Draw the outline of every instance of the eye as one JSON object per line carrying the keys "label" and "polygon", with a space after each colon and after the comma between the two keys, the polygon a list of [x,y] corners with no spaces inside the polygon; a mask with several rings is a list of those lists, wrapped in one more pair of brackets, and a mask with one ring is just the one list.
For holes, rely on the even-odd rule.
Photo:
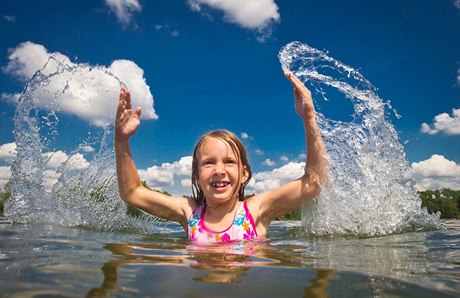
{"label": "eye", "polygon": [[227,164],[234,165],[232,164],[237,164],[237,160],[232,158],[228,159],[224,162]]}
{"label": "eye", "polygon": [[214,161],[209,159],[205,160],[204,159],[201,163],[202,166],[209,166],[214,164]]}

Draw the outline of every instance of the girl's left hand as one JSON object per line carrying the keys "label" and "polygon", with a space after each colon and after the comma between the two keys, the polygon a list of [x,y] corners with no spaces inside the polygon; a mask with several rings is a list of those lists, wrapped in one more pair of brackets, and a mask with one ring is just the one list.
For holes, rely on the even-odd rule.
{"label": "girl's left hand", "polygon": [[292,73],[288,72],[289,73],[285,73],[286,79],[287,77],[294,86],[295,108],[296,113],[303,117],[315,117],[315,111],[310,90],[306,88],[304,84]]}

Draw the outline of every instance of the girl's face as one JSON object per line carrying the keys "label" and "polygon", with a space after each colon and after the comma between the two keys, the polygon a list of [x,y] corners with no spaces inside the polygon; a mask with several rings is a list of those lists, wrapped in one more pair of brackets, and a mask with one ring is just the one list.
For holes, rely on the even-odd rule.
{"label": "girl's face", "polygon": [[240,170],[240,162],[238,157],[233,151],[229,144],[219,139],[210,137],[206,139],[199,150],[198,159],[198,183],[202,190],[207,201],[212,201],[216,203],[223,203],[231,199],[236,197],[242,182],[246,179],[242,170]]}

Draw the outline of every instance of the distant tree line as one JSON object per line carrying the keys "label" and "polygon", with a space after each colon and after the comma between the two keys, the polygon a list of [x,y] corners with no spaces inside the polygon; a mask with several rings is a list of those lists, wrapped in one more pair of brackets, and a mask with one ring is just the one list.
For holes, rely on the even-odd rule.
{"label": "distant tree line", "polygon": [[[418,194],[422,201],[422,207],[426,207],[429,213],[433,213],[440,212],[443,219],[460,219],[460,190],[442,189],[437,190],[433,190],[419,191]],[[4,204],[11,195],[11,191],[8,183],[2,192],[0,190],[0,216],[4,216]],[[279,218],[279,220],[301,220],[301,209],[299,208]],[[134,207],[128,205],[127,210],[127,214],[134,217],[142,216],[143,212]],[[93,191],[90,195],[91,199],[98,201],[106,199],[105,198],[104,194],[98,191]],[[152,190],[171,196],[171,194],[166,191]],[[245,199],[251,198],[255,194],[245,195]],[[150,189],[147,185],[145,181],[142,181],[144,186]],[[187,197],[191,196],[184,196]]]}
{"label": "distant tree line", "polygon": [[0,190],[0,216],[3,216],[4,214],[4,205],[7,200],[7,199],[11,197],[11,191],[9,183],[7,183],[5,187],[1,192]]}
{"label": "distant tree line", "polygon": [[422,200],[422,207],[426,207],[429,213],[434,213],[439,211],[441,214],[441,218],[448,219],[460,219],[460,190],[442,189],[438,190],[429,190],[417,192]]}

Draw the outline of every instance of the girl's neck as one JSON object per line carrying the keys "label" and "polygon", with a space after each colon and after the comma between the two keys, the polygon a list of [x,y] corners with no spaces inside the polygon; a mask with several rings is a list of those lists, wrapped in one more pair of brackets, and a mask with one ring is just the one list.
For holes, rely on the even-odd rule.
{"label": "girl's neck", "polygon": [[239,206],[237,196],[232,199],[222,203],[218,203],[207,201],[206,202],[206,214],[211,217],[224,217],[226,214],[233,213],[238,206]]}

